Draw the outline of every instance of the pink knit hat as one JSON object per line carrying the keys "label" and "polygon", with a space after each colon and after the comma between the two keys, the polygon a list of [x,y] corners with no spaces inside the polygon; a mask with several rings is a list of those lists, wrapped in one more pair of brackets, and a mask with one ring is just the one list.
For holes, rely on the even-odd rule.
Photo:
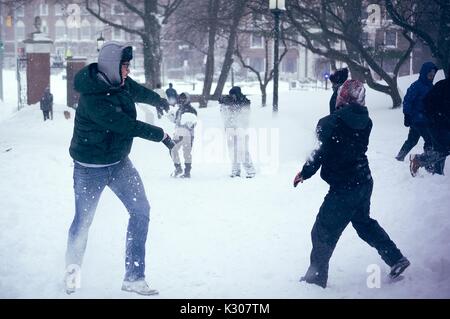
{"label": "pink knit hat", "polygon": [[365,91],[364,84],[357,80],[346,80],[343,85],[339,88],[338,93],[336,104],[336,108],[339,108],[346,104],[352,103],[356,103],[365,106]]}

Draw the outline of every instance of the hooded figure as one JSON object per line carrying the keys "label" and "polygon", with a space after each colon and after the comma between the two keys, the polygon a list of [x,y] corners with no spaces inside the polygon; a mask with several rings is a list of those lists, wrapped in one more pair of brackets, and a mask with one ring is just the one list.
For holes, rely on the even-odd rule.
{"label": "hooded figure", "polygon": [[309,269],[301,280],[326,288],[328,277],[329,261],[341,234],[350,222],[356,230],[360,238],[367,242],[370,246],[375,247],[383,260],[391,267],[391,277],[395,278],[407,268],[409,263],[383,229],[375,220],[370,218],[370,202],[373,186],[373,182],[366,153],[372,124],[368,111],[364,104],[365,89],[361,82],[353,80],[347,80],[339,91],[338,100],[339,108],[334,113],[319,120],[317,127],[317,134],[320,146],[312,155],[294,179],[294,187],[305,180],[311,177],[321,168],[320,177],[329,184],[330,188],[319,211],[311,233],[313,247],[311,252]]}
{"label": "hooded figure", "polygon": [[424,100],[425,96],[429,93],[433,86],[433,81],[437,68],[435,64],[431,62],[427,62],[422,65],[420,72],[419,79],[413,83],[408,89],[403,102],[404,124],[406,127],[410,127],[407,139],[402,146],[396,158],[398,161],[403,161],[406,156],[418,142],[421,136],[424,140],[424,151],[430,150],[432,146],[431,138],[427,128],[429,121],[426,115]]}
{"label": "hooded figure", "polygon": [[132,46],[127,44],[123,45],[118,42],[111,41],[104,44],[101,49],[99,53],[98,60],[98,71],[104,78],[112,87],[119,87],[122,83],[123,80],[121,70],[121,65],[123,62],[127,62],[131,61],[133,57],[132,50]]}
{"label": "hooded figure", "polygon": [[336,70],[329,78],[332,84],[333,93],[330,100],[329,104],[330,110],[330,114],[334,112],[336,108],[336,101],[339,87],[347,80],[348,76],[348,71],[347,67],[342,69]]}
{"label": "hooded figure", "polygon": [[248,131],[250,115],[250,101],[242,92],[240,87],[234,86],[229,90],[229,95],[219,98],[220,110],[224,124],[226,134],[228,149],[232,163],[232,168],[230,177],[239,177],[241,173],[241,163],[246,171],[246,178],[254,178],[256,171],[252,162],[249,150],[249,136]]}
{"label": "hooded figure", "polygon": [[[74,163],[75,216],[69,230],[66,255],[67,278],[76,277],[73,272],[80,269],[87,244],[89,226],[91,225],[99,199],[105,187],[108,186],[121,200],[130,215],[126,234],[125,275],[122,286],[122,290],[150,296],[158,291],[150,289],[145,279],[145,247],[148,229],[150,208],[142,182],[138,172],[129,158],[134,136],[156,142],[163,142],[169,150],[175,145],[170,137],[160,128],[137,120],[135,102],[150,104],[159,108],[168,108],[168,103],[157,94],[134,81],[129,76],[129,62],[132,58],[132,47],[114,42],[108,42],[100,50],[98,61],[83,68],[75,76],[75,88],[80,94],[79,102],[75,117],[73,134],[69,151]],[[72,281],[66,280],[66,293],[74,293],[77,287],[70,284]]]}

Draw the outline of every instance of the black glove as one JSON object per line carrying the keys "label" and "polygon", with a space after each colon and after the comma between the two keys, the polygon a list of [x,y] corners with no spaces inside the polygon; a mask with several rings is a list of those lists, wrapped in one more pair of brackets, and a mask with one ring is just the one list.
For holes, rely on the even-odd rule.
{"label": "black glove", "polygon": [[175,143],[167,133],[165,137],[162,141],[162,143],[170,150],[168,151],[172,150],[172,149],[175,145]]}
{"label": "black glove", "polygon": [[156,106],[157,110],[158,118],[161,118],[163,114],[163,111],[168,112],[170,110],[170,106],[167,100],[163,98],[161,98],[159,102]]}
{"label": "black glove", "polygon": [[411,124],[411,118],[409,114],[404,114],[404,125],[405,127],[409,127]]}

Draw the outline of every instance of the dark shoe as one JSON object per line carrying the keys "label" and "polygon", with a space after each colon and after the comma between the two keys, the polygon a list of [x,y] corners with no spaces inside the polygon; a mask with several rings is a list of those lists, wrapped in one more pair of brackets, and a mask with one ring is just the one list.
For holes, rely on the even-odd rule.
{"label": "dark shoe", "polygon": [[179,177],[184,178],[189,178],[191,177],[190,173],[191,169],[191,164],[185,164],[185,169],[184,174]]}
{"label": "dark shoe", "polygon": [[400,156],[400,154],[396,156],[395,159],[399,161],[403,162],[405,157],[404,156]]}
{"label": "dark shoe", "polygon": [[417,154],[414,154],[410,155],[410,172],[413,177],[416,177],[417,175],[417,173],[420,167],[419,159]]}
{"label": "dark shoe", "polygon": [[299,281],[301,282],[305,281],[306,283],[313,284],[317,285],[323,288],[326,288],[327,282],[327,277],[326,277],[322,275],[321,277],[319,272],[310,267],[305,275],[306,276],[301,277]]}
{"label": "dark shoe", "polygon": [[175,164],[175,171],[170,175],[173,177],[179,177],[183,172],[183,171],[180,164]]}
{"label": "dark shoe", "polygon": [[409,260],[405,257],[402,257],[398,262],[391,267],[391,270],[389,275],[391,279],[395,279],[396,278],[405,271],[405,270],[410,264]]}

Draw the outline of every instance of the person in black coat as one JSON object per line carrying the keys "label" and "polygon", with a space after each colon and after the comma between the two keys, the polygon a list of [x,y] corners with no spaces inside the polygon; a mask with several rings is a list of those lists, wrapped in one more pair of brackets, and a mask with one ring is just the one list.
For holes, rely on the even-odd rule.
{"label": "person in black coat", "polygon": [[365,106],[365,89],[361,82],[353,80],[347,80],[339,90],[335,112],[321,119],[317,126],[317,133],[320,145],[296,176],[294,180],[294,187],[313,176],[321,166],[321,178],[331,186],[320,209],[311,233],[313,247],[311,252],[309,268],[301,281],[318,285],[324,288],[327,286],[329,262],[338,240],[347,225],[351,222],[360,237],[371,246],[376,248],[381,257],[391,268],[391,277],[395,278],[409,266],[409,262],[403,255],[376,220],[370,218],[370,202],[373,186],[373,182],[366,153],[372,126],[372,122]]}
{"label": "person in black coat", "polygon": [[171,106],[176,104],[178,95],[176,90],[173,88],[173,84],[171,83],[169,83],[169,87],[166,91],[166,95],[168,100]]}
{"label": "person in black coat", "polygon": [[347,80],[348,76],[348,68],[342,68],[344,69],[339,69],[334,72],[329,78],[331,83],[332,83],[332,87],[333,93],[330,99],[329,106],[330,110],[330,114],[332,114],[336,109],[336,103],[337,93],[340,86]]}
{"label": "person in black coat", "polygon": [[50,89],[48,86],[45,90],[43,95],[40,101],[40,109],[42,110],[43,114],[44,121],[48,119],[54,120],[53,119],[53,94],[50,93]]}
{"label": "person in black coat", "polygon": [[428,130],[431,137],[432,146],[432,150],[425,151],[423,154],[416,154],[411,156],[410,161],[411,175],[416,176],[417,172],[420,167],[430,167],[434,168],[431,172],[436,174],[443,175],[446,157],[450,154],[450,79],[447,78],[436,83],[434,87],[430,91],[424,98],[425,110],[425,114],[429,120]]}
{"label": "person in black coat", "polygon": [[70,278],[77,278],[75,272],[80,270],[87,243],[89,228],[93,220],[98,202],[106,185],[115,193],[125,206],[130,216],[126,235],[125,274],[121,290],[146,295],[157,294],[156,290],[150,288],[145,279],[145,250],[149,221],[150,206],[139,174],[128,156],[131,150],[134,137],[138,137],[155,142],[162,142],[169,150],[175,146],[169,135],[161,128],[137,120],[135,102],[150,104],[162,110],[168,110],[169,106],[167,101],[154,92],[137,83],[128,77],[130,64],[132,57],[132,47],[111,41],[104,44],[99,52],[98,63],[92,63],[78,72],[75,77],[75,88],[80,94],[74,122],[74,129],[69,151],[74,161],[74,171],[75,215],[69,230],[66,254],[66,293],[74,293],[77,287]]}

